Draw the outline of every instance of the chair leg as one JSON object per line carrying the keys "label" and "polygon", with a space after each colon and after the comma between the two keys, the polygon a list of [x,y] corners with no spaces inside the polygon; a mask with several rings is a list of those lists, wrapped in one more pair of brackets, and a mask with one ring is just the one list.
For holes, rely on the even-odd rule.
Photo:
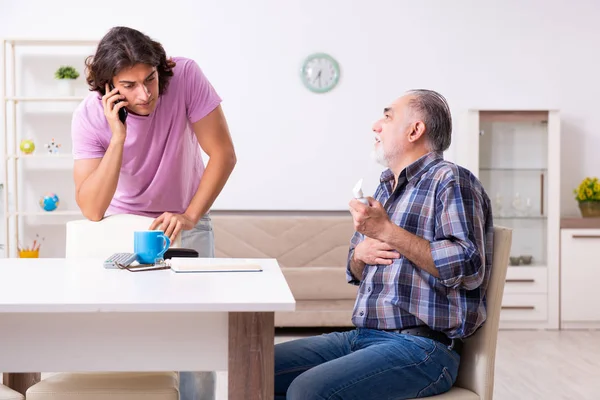
{"label": "chair leg", "polygon": [[8,387],[24,395],[25,395],[28,388],[41,381],[41,373],[3,373],[3,384]]}

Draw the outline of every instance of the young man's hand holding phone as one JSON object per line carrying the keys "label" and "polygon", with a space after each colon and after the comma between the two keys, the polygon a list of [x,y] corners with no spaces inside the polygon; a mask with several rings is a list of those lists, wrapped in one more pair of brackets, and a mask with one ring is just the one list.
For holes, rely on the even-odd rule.
{"label": "young man's hand holding phone", "polygon": [[102,98],[103,108],[104,106],[104,112],[112,132],[112,138],[118,140],[124,141],[126,136],[126,128],[125,123],[127,116],[127,110],[124,108],[128,105],[128,101],[124,101],[124,97],[116,90],[112,84],[106,84],[105,94]]}

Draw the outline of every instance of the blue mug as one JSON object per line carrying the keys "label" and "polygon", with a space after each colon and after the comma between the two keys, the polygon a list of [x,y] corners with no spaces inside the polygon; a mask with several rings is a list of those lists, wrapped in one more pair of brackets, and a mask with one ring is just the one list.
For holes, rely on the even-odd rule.
{"label": "blue mug", "polygon": [[147,231],[138,231],[134,232],[134,251],[140,264],[154,264],[158,261],[162,260],[164,255],[171,243],[169,238],[165,235],[163,231],[157,230],[151,230]]}

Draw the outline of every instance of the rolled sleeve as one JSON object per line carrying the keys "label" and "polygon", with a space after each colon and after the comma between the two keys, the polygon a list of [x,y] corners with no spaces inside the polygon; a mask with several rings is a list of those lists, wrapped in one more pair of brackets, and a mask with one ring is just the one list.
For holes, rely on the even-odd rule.
{"label": "rolled sleeve", "polygon": [[99,138],[93,127],[93,119],[89,117],[87,110],[80,107],[73,113],[71,128],[72,150],[72,155],[75,160],[95,158],[102,158],[106,151],[106,147]]}
{"label": "rolled sleeve", "polygon": [[437,203],[435,239],[430,245],[433,259],[440,276],[440,281],[444,286],[472,290],[480,286],[485,275],[485,253],[484,249],[485,221],[483,203],[473,190],[468,187],[463,187],[455,182],[451,182],[441,193]]}
{"label": "rolled sleeve", "polygon": [[186,81],[185,92],[185,99],[188,119],[190,123],[194,123],[202,119],[212,111],[220,104],[222,100],[199,66],[195,61],[191,60],[184,65],[184,72]]}
{"label": "rolled sleeve", "polygon": [[351,267],[351,263],[354,256],[355,249],[358,244],[363,240],[363,236],[356,231],[351,240],[349,252],[348,253],[346,269],[346,273],[347,283],[358,286],[360,284],[360,280],[352,274]]}

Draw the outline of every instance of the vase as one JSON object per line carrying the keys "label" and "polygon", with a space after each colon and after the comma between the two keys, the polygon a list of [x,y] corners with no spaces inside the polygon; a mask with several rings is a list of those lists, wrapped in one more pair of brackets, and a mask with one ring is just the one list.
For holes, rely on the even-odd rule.
{"label": "vase", "polygon": [[74,88],[73,82],[75,82],[71,79],[61,79],[57,81],[58,89],[58,93],[57,93],[59,97],[68,97],[73,96]]}
{"label": "vase", "polygon": [[600,201],[583,201],[579,202],[579,206],[582,217],[587,218],[596,218],[600,217]]}

